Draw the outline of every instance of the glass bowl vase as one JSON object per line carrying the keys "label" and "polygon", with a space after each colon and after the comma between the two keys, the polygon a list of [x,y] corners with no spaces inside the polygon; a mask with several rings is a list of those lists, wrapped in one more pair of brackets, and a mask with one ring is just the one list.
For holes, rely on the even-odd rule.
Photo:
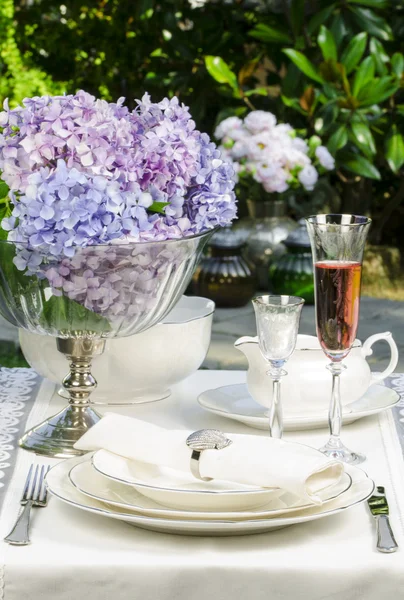
{"label": "glass bowl vase", "polygon": [[62,383],[69,397],[69,406],[25,433],[19,442],[21,447],[42,455],[64,458],[82,454],[73,444],[101,418],[91,405],[90,397],[97,384],[91,373],[91,359],[103,352],[106,339],[130,336],[146,330],[162,320],[182,295],[191,278],[203,248],[212,233],[208,231],[195,236],[173,240],[146,242],[117,243],[62,249],[50,247],[46,253],[18,242],[0,241],[0,313],[16,326],[37,334],[55,336],[57,349],[67,357],[71,370]]}

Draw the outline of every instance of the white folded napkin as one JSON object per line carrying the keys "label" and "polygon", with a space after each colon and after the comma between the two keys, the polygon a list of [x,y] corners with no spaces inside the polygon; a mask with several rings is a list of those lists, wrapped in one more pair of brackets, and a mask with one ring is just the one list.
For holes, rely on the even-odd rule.
{"label": "white folded napkin", "polygon": [[[321,499],[317,496],[318,492],[338,482],[344,471],[343,464],[335,460],[328,458],[315,449],[298,444],[272,438],[252,435],[225,434],[234,442],[222,450],[206,450],[202,452],[199,463],[201,476],[261,487],[278,487],[296,495],[306,502],[321,504]],[[81,450],[89,451],[104,449],[129,459],[173,468],[180,471],[190,472],[190,462],[191,450],[186,444],[186,440],[191,431],[183,430],[167,430],[155,425],[136,419],[108,412],[102,419],[80,438],[74,447]]]}

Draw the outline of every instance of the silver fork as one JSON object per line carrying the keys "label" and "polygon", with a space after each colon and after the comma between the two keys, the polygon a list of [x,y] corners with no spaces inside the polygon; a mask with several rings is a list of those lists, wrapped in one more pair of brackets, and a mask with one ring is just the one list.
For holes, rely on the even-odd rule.
{"label": "silver fork", "polygon": [[17,519],[11,531],[4,539],[7,543],[15,545],[26,545],[30,543],[29,533],[30,517],[31,508],[34,506],[43,507],[47,505],[47,493],[45,477],[50,467],[36,465],[34,470],[34,464],[31,464],[25,484],[22,497],[20,503],[24,507]]}

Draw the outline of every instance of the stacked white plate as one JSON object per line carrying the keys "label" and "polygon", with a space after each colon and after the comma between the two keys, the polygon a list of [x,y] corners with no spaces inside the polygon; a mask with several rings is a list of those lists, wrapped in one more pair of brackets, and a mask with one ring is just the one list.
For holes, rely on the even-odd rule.
{"label": "stacked white plate", "polygon": [[[323,502],[320,506],[304,505],[299,498],[278,488],[261,488],[222,481],[201,482],[190,475],[171,469],[128,460],[104,450],[100,450],[82,457],[69,459],[53,467],[47,476],[48,491],[61,500],[80,509],[111,518],[125,521],[142,528],[161,532],[188,535],[240,535],[264,532],[336,514],[366,500],[373,492],[374,484],[361,469],[347,466],[341,481],[319,493]],[[302,444],[302,452],[309,451]]]}

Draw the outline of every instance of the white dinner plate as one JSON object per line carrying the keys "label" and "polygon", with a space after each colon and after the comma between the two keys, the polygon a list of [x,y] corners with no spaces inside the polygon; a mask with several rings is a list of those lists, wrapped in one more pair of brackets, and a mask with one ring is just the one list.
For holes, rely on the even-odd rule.
{"label": "white dinner plate", "polygon": [[[268,418],[266,409],[254,401],[248,392],[246,384],[234,384],[205,391],[198,396],[198,403],[205,409],[220,416],[241,422],[251,427],[264,430],[268,430]],[[370,387],[362,398],[348,405],[343,408],[343,424],[349,424],[361,418],[378,413],[394,406],[399,402],[400,396],[396,391],[382,385],[375,384]],[[305,430],[328,427],[328,411],[321,414],[309,413],[305,415],[297,415],[285,414],[283,421],[285,431]]]}
{"label": "white dinner plate", "polygon": [[[113,481],[101,475],[93,468],[89,459],[75,465],[69,472],[69,478],[71,482],[80,492],[89,497],[116,507],[133,511],[150,516],[181,519],[251,519],[273,517],[310,507],[313,505],[303,505],[300,499],[289,493],[285,492],[279,497],[270,501],[265,505],[252,511],[232,512],[199,512],[165,508],[139,492],[131,486]],[[342,494],[347,493],[352,484],[352,479],[348,473],[344,473],[341,479],[338,483],[323,490],[318,494],[324,504],[333,500]]]}
{"label": "white dinner plate", "polygon": [[220,536],[237,535],[243,535],[266,532],[299,523],[315,520],[336,514],[362,502],[372,495],[374,488],[374,483],[361,469],[348,465],[346,469],[352,479],[352,486],[346,493],[324,506],[311,508],[299,511],[286,517],[279,517],[238,521],[226,520],[213,520],[169,519],[146,516],[123,510],[117,510],[84,495],[75,488],[69,480],[68,475],[73,466],[88,459],[84,456],[65,460],[54,466],[48,473],[46,477],[49,493],[66,503],[77,508],[106,517],[124,521],[142,528],[160,532],[187,535],[216,535]]}
{"label": "white dinner plate", "polygon": [[285,492],[278,488],[265,488],[218,480],[206,482],[194,478],[192,474],[178,471],[171,468],[130,460],[112,453],[105,450],[98,450],[91,458],[94,469],[106,477],[118,482],[126,484],[136,489],[144,495],[165,506],[182,510],[207,511],[243,511],[262,506]]}

